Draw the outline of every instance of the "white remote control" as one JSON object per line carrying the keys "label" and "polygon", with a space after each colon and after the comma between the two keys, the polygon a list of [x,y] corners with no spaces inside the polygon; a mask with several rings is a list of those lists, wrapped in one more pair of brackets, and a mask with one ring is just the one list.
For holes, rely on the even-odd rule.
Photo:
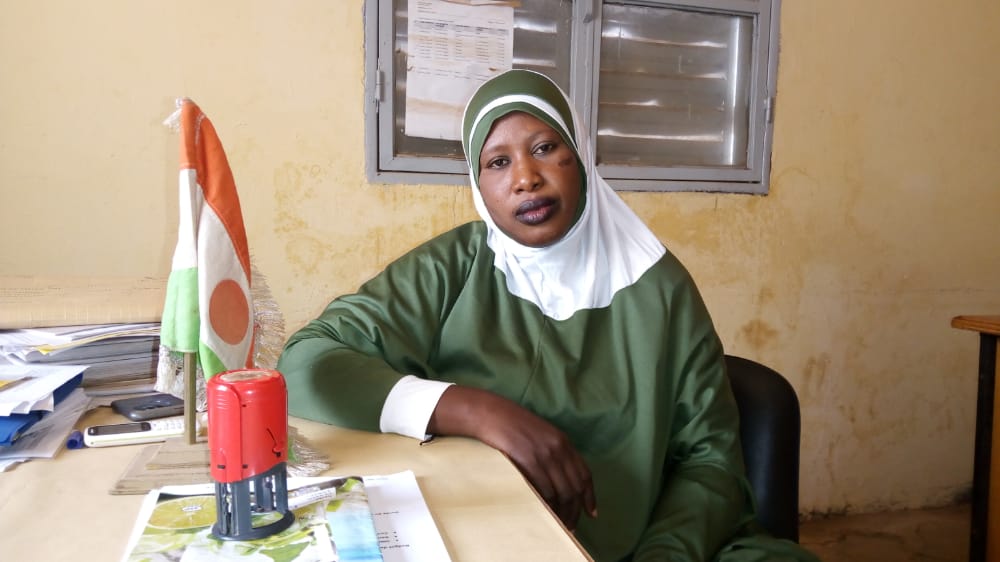
{"label": "white remote control", "polygon": [[84,443],[89,447],[101,447],[159,442],[184,434],[184,416],[177,416],[146,421],[120,424],[98,425],[87,427],[83,433]]}

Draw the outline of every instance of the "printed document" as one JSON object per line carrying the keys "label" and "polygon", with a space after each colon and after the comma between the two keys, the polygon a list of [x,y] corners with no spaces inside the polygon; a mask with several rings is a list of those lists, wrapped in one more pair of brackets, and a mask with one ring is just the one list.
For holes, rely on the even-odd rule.
{"label": "printed document", "polygon": [[[269,558],[273,560],[363,562],[449,562],[450,558],[421,493],[413,471],[384,476],[348,477],[293,477],[288,479],[288,506],[296,515],[296,521],[286,530],[266,538],[250,541],[221,541],[211,536],[210,527],[216,522],[214,484],[170,486],[148,492],[122,560],[128,562],[156,558],[188,560],[244,560]],[[270,512],[259,516],[274,515]]]}
{"label": "printed document", "polygon": [[451,140],[460,140],[462,113],[465,105],[477,87],[488,79],[512,67],[513,53],[513,7],[509,5],[468,5],[440,0],[410,0],[408,16],[408,44],[406,78],[405,134],[412,137]]}

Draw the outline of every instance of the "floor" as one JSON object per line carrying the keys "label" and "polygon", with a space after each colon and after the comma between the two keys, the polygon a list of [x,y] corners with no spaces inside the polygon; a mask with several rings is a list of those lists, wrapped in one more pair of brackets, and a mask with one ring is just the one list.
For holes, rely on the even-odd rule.
{"label": "floor", "polygon": [[970,513],[969,503],[949,507],[825,518],[806,521],[800,525],[800,542],[824,562],[892,562],[912,561],[929,562],[964,562],[968,560]]}

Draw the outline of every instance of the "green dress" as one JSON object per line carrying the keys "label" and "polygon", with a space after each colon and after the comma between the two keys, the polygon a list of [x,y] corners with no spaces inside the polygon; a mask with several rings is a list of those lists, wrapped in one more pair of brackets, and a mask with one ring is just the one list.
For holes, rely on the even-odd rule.
{"label": "green dress", "polygon": [[668,252],[635,283],[617,292],[608,307],[580,310],[562,322],[543,315],[535,305],[508,292],[504,276],[496,267],[483,222],[474,222],[456,228],[411,251],[352,294],[335,299],[320,316],[291,336],[277,366],[287,379],[291,415],[351,428],[378,431],[381,410],[388,392],[406,374],[485,389],[515,401],[553,423],[570,437],[592,472],[599,514],[595,520],[582,515],[575,535],[596,560],[786,560],[815,560],[797,545],[755,533],[753,502],[743,471],[736,406],[724,372],[723,349],[698,290],[685,268]]}

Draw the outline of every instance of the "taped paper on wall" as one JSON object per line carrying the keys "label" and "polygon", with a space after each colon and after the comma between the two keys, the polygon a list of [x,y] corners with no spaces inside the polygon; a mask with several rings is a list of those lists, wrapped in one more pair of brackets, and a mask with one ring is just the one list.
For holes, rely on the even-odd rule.
{"label": "taped paper on wall", "polygon": [[408,136],[450,140],[460,140],[462,112],[467,101],[477,87],[488,79],[512,67],[513,53],[513,7],[508,4],[467,5],[440,0],[417,0],[409,2],[405,132]]}

